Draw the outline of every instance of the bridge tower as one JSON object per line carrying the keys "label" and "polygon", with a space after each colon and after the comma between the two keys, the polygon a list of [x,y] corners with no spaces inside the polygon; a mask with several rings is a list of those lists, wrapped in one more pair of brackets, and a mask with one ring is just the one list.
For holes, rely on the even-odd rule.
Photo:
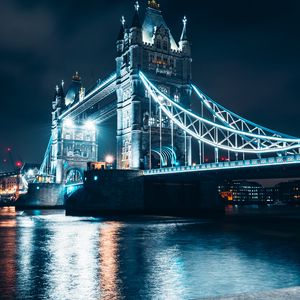
{"label": "bridge tower", "polygon": [[83,180],[83,171],[86,170],[87,162],[97,160],[98,153],[97,136],[96,127],[92,122],[86,121],[81,118],[73,119],[64,116],[64,115],[72,105],[81,100],[84,90],[81,84],[81,79],[77,71],[72,80],[71,85],[66,94],[64,92],[64,82],[62,81],[61,85],[56,87],[56,91],[54,99],[52,103],[52,130],[50,148],[50,169],[47,173],[53,176],[56,183],[79,182]]}
{"label": "bridge tower", "polygon": [[[176,163],[185,164],[191,164],[191,140],[178,128],[171,127],[170,120],[162,119],[159,107],[151,104],[150,97],[143,87],[139,77],[139,71],[144,72],[151,81],[155,83],[162,92],[189,108],[190,102],[191,88],[189,84],[191,79],[191,46],[187,37],[187,19],[183,18],[183,28],[179,44],[175,41],[163,17],[158,1],[150,0],[142,23],[141,21],[138,2],[136,2],[134,16],[129,27],[122,16],[120,32],[116,43],[117,49],[116,67],[117,79],[117,166],[121,169],[147,169],[154,166],[155,153],[161,156],[159,149],[165,151],[165,157],[173,159],[176,152]],[[163,162],[169,164],[174,162]],[[162,158],[158,164],[162,163]]]}

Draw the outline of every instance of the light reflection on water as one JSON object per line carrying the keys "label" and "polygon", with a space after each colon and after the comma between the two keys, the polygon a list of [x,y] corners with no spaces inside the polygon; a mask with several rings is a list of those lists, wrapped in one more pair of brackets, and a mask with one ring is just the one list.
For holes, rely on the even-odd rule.
{"label": "light reflection on water", "polygon": [[241,230],[230,225],[212,222],[174,218],[152,218],[121,221],[106,221],[102,219],[67,217],[61,212],[41,212],[17,214],[11,209],[0,209],[0,298],[7,299],[180,299],[196,299],[201,297],[271,289],[299,285],[300,279],[299,241],[263,235],[254,230]]}

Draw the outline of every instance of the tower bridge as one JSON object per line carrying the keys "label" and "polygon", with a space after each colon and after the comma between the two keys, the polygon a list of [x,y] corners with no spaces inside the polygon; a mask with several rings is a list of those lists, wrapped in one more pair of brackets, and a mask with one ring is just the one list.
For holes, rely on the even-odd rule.
{"label": "tower bridge", "polygon": [[[101,134],[99,127],[103,122],[114,118],[116,145],[115,153],[117,169],[143,170],[145,175],[184,174],[188,172],[202,172],[206,170],[264,168],[271,166],[296,165],[300,163],[300,139],[256,124],[230,111],[203,93],[192,80],[192,59],[191,44],[188,38],[188,28],[187,17],[183,18],[182,33],[177,43],[163,17],[159,2],[150,0],[143,18],[138,2],[135,3],[132,21],[127,23],[122,16],[120,30],[116,43],[116,64],[112,73],[87,91],[83,88],[79,73],[74,74],[70,88],[65,90],[64,82],[57,86],[52,105],[52,123],[51,136],[39,174],[53,179],[54,183],[81,182],[88,161],[97,161],[99,157],[99,147],[103,147],[98,141]],[[193,103],[197,103],[198,110],[191,109]]]}

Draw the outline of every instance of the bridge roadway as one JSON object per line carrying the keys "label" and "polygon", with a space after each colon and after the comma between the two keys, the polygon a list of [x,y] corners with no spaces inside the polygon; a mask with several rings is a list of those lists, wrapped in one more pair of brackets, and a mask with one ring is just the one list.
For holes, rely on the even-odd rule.
{"label": "bridge roadway", "polygon": [[158,169],[146,170],[144,172],[144,176],[149,177],[158,177],[162,179],[165,177],[170,178],[170,177],[183,179],[183,177],[191,179],[196,179],[208,177],[218,177],[221,179],[245,179],[282,178],[300,178],[300,154],[292,155],[285,156],[256,159],[210,163],[190,166],[170,167]]}

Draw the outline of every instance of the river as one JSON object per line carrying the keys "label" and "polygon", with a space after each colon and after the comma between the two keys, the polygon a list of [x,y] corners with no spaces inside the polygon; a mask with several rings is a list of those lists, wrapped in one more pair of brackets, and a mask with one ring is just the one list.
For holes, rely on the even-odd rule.
{"label": "river", "polygon": [[198,299],[202,297],[257,291],[263,291],[300,285],[300,235],[297,228],[289,228],[290,224],[280,225],[281,230],[273,230],[261,224],[248,225],[211,219],[195,219],[168,217],[137,217],[118,220],[87,217],[77,217],[65,216],[64,211],[38,211],[16,212],[14,208],[0,208],[0,299],[7,299],[148,299]]}

